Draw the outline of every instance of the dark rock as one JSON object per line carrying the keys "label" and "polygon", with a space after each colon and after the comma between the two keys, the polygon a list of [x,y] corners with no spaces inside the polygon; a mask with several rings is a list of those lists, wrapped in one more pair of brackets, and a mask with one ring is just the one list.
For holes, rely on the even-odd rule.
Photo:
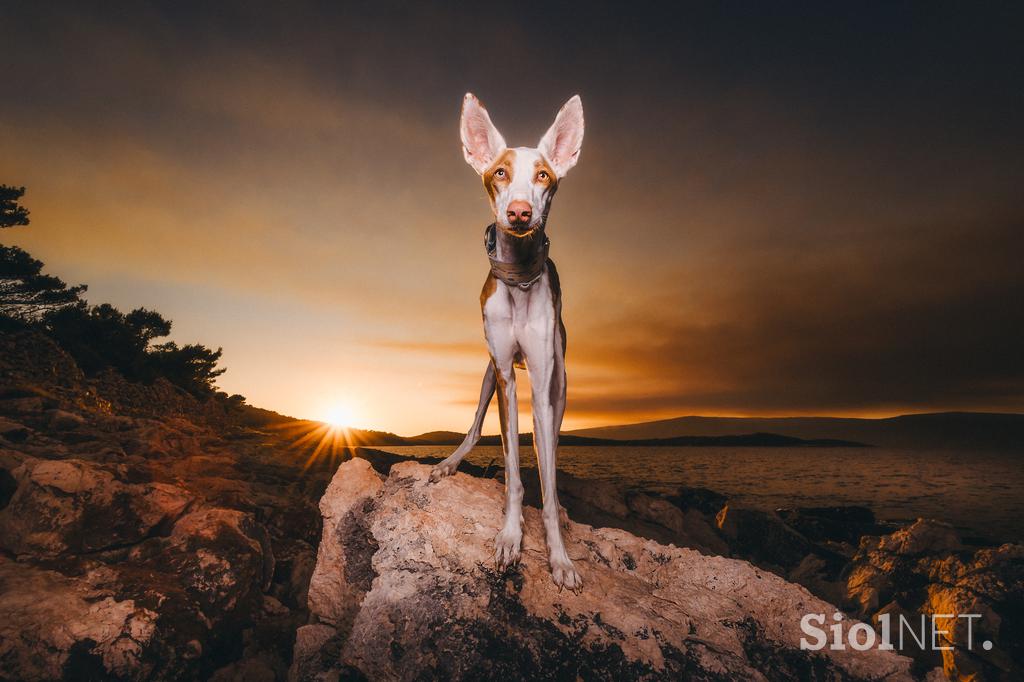
{"label": "dark rock", "polygon": [[[964,549],[954,529],[947,524],[919,518],[914,524],[886,536],[863,538],[858,552],[848,568],[846,599],[858,615],[878,621],[882,614],[903,615],[912,623],[940,614],[977,614],[981,617],[970,622],[972,646],[968,646],[968,621],[963,618],[944,620],[941,627],[950,631],[945,644],[954,646],[952,650],[936,651],[910,646],[905,653],[914,655],[923,665],[942,664],[949,679],[965,681],[1024,679],[1024,546],[1010,544],[976,551]],[[981,649],[981,644],[988,639],[993,645],[990,650]]]}
{"label": "dark rock", "polygon": [[877,534],[878,528],[874,514],[870,509],[860,506],[842,506],[840,507],[823,507],[784,509],[777,510],[780,518],[807,538],[815,542],[842,542],[857,545],[862,535]]}
{"label": "dark rock", "polygon": [[714,519],[728,501],[727,496],[705,488],[699,487],[680,486],[675,494],[668,496],[669,500],[684,510],[694,509]]}
{"label": "dark rock", "polygon": [[86,425],[87,423],[86,419],[80,415],[64,410],[56,409],[48,412],[48,424],[51,429],[59,431],[68,431],[78,429]]}
{"label": "dark rock", "polygon": [[95,551],[139,542],[159,525],[175,518],[187,507],[192,498],[187,491],[179,487],[163,483],[140,485],[123,483],[115,469],[75,459],[56,461],[27,459],[12,474],[18,482],[17,489],[0,513],[0,547],[17,554],[48,556]]}
{"label": "dark rock", "polygon": [[29,438],[31,431],[22,424],[11,420],[0,417],[0,437],[12,443],[19,443],[23,442]]}
{"label": "dark rock", "polygon": [[775,567],[775,571],[783,575],[786,570],[796,567],[814,548],[808,539],[786,524],[778,515],[729,503],[717,514],[717,527],[725,537],[734,553],[757,563]]}

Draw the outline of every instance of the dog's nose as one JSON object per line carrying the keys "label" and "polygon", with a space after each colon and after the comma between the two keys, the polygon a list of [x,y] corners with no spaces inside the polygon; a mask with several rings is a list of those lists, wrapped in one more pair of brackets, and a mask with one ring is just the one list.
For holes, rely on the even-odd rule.
{"label": "dog's nose", "polygon": [[511,225],[522,225],[528,223],[532,216],[532,210],[530,204],[525,201],[517,200],[509,203],[507,210],[507,217]]}

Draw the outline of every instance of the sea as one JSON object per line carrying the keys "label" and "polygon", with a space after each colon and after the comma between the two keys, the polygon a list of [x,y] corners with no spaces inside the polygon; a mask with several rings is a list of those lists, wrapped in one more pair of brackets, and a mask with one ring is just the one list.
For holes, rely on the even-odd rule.
{"label": "sea", "polygon": [[[967,538],[982,539],[990,543],[1024,542],[1024,453],[903,450],[879,448],[676,447],[568,446],[558,448],[558,469],[583,478],[605,479],[627,486],[669,492],[681,486],[704,487],[754,507],[769,510],[781,508],[856,505],[869,507],[879,520],[904,523],[923,516],[951,523]],[[418,457],[446,457],[454,448],[450,446],[388,446],[380,449]],[[500,446],[478,446],[466,459],[483,467],[491,463],[502,466],[503,458]],[[521,447],[522,466],[535,466],[533,449]]]}

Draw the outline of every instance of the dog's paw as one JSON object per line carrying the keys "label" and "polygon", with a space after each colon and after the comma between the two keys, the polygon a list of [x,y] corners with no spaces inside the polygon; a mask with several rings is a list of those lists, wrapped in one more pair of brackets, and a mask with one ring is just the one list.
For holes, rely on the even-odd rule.
{"label": "dog's paw", "polygon": [[444,460],[433,467],[430,474],[430,482],[437,482],[443,478],[454,474],[458,466],[458,462],[451,462],[447,460]]}
{"label": "dog's paw", "polygon": [[520,549],[522,537],[522,533],[521,529],[515,529],[503,528],[495,538],[495,562],[498,569],[503,570],[518,563],[520,556]]}
{"label": "dog's paw", "polygon": [[568,557],[563,555],[562,557],[551,557],[550,564],[552,578],[554,582],[559,589],[566,588],[577,594],[582,590],[583,582],[573,563]]}

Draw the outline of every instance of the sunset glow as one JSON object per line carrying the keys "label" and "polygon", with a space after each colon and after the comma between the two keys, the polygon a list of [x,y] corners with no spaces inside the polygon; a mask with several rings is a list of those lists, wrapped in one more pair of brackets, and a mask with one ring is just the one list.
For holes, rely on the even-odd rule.
{"label": "sunset glow", "polygon": [[[1024,411],[1020,307],[1006,304],[1024,297],[1020,266],[1020,88],[979,86],[1014,81],[996,47],[1020,43],[1010,24],[979,41],[993,54],[968,49],[963,22],[935,7],[934,23],[905,22],[906,38],[877,44],[879,20],[868,10],[818,30],[811,16],[765,4],[737,25],[711,5],[673,17],[631,15],[629,30],[599,11],[527,22],[519,9],[474,8],[473,19],[502,31],[465,32],[466,12],[439,9],[399,15],[325,7],[315,15],[256,3],[247,22],[226,23],[210,34],[183,29],[206,20],[206,11],[182,2],[138,13],[61,8],[45,3],[14,3],[0,26],[10,96],[0,112],[0,181],[26,186],[33,226],[3,235],[71,284],[87,283],[89,302],[156,309],[174,321],[171,339],[224,349],[219,387],[289,416],[410,435],[440,429],[464,432],[472,418],[487,357],[478,298],[488,267],[480,235],[493,216],[479,178],[465,163],[456,124],[467,88],[479,95],[511,146],[535,145],[568,95],[579,92],[588,114],[581,161],[558,187],[547,229],[562,285],[569,376],[565,430],[686,415],[879,415],[948,410]],[[520,424],[530,429],[528,379],[520,372]],[[497,409],[491,409],[483,431],[497,433]],[[511,55],[496,77],[493,55]],[[764,22],[782,32],[766,40]]]}
{"label": "sunset glow", "polygon": [[358,423],[358,418],[356,413],[349,405],[342,403],[334,403],[323,411],[321,420],[334,429],[342,429],[348,427],[355,427]]}

